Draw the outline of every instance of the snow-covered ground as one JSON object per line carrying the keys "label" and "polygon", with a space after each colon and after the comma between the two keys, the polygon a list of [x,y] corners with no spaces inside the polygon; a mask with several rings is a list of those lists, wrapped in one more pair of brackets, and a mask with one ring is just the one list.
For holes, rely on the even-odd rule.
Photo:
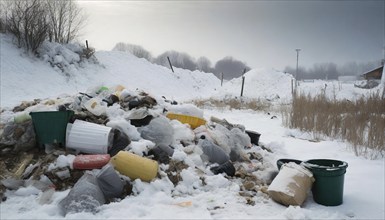
{"label": "snow-covered ground", "polygon": [[[42,192],[33,187],[20,188],[16,191],[7,191],[7,201],[0,203],[0,219],[175,219],[385,219],[384,184],[385,169],[384,158],[373,160],[355,156],[348,143],[329,139],[313,142],[308,134],[282,127],[282,119],[279,113],[256,112],[249,110],[221,110],[212,108],[203,110],[205,119],[209,120],[211,116],[225,119],[231,123],[244,125],[246,129],[261,132],[260,142],[273,151],[273,154],[255,146],[252,150],[261,154],[264,161],[263,169],[252,173],[258,177],[264,178],[276,169],[276,160],[280,158],[290,158],[303,160],[319,158],[340,160],[348,163],[344,187],[344,200],[342,205],[331,207],[320,205],[314,202],[310,192],[302,207],[294,206],[286,207],[275,202],[259,191],[253,198],[255,205],[247,205],[244,197],[239,196],[240,183],[236,180],[226,178],[222,175],[205,174],[206,185],[202,184],[194,169],[188,168],[182,172],[182,181],[175,188],[166,176],[148,183],[137,180],[133,182],[135,195],[131,195],[120,201],[101,206],[98,214],[82,213],[70,214],[65,217],[61,215],[57,205],[70,191],[54,192],[52,204],[40,205],[37,201]],[[242,78],[234,79],[220,86],[220,80],[211,74],[178,69],[173,73],[167,68],[149,63],[143,59],[138,59],[130,54],[118,52],[98,51],[95,55],[100,64],[84,63],[82,68],[75,66],[69,67],[67,75],[50,67],[47,62],[36,58],[31,58],[13,45],[8,37],[1,34],[0,60],[1,106],[1,122],[6,122],[13,119],[12,107],[25,100],[53,98],[67,94],[71,96],[102,85],[110,87],[121,85],[132,91],[143,90],[155,97],[163,96],[181,102],[199,98],[222,98],[228,96],[240,96]],[[290,101],[292,76],[269,69],[254,69],[245,74],[244,97],[268,99],[278,103],[286,103]],[[324,92],[332,97],[351,99],[376,91],[356,88],[351,84],[341,84],[337,82],[315,81],[314,83],[300,82],[299,91],[314,94]],[[175,158],[189,163],[193,160],[177,147]],[[55,59],[63,60],[64,56]]]}

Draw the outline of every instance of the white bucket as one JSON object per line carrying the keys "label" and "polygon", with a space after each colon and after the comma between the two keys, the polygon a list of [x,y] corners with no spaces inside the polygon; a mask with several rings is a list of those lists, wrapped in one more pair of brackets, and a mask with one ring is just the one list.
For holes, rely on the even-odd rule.
{"label": "white bucket", "polygon": [[111,131],[113,128],[88,122],[79,120],[75,120],[75,122],[71,125],[67,123],[67,130],[66,147],[74,150],[78,153],[80,152],[84,153],[95,154],[107,154],[109,149],[112,144],[113,135]]}

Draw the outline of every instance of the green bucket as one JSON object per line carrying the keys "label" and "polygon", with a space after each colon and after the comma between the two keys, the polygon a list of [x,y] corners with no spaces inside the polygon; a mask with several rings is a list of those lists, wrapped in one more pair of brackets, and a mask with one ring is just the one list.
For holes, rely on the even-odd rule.
{"label": "green bucket", "polygon": [[300,160],[294,159],[290,159],[285,158],[277,160],[276,165],[277,163],[278,170],[280,170],[283,164],[291,162],[293,162],[299,165],[303,162]]}
{"label": "green bucket", "polygon": [[73,116],[74,112],[70,110],[64,111],[48,111],[34,112],[30,112],[36,136],[38,146],[40,149],[44,149],[44,144],[56,144],[61,143],[65,148],[66,138],[66,130],[67,124],[72,116]]}
{"label": "green bucket", "polygon": [[348,164],[345,162],[336,160],[324,159],[312,159],[304,162],[303,165],[310,170],[313,174],[315,181],[312,187],[312,192],[314,201],[319,204],[327,206],[337,206],[343,203],[343,199],[344,177]]}

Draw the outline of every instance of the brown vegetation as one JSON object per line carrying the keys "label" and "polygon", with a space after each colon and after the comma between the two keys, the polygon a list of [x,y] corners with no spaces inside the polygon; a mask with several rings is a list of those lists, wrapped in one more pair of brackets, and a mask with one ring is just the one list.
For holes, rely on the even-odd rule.
{"label": "brown vegetation", "polygon": [[199,100],[194,100],[193,102],[196,106],[201,107],[206,107],[227,108],[231,110],[234,109],[249,109],[257,111],[266,111],[270,109],[271,105],[269,102],[260,100],[261,99],[249,99],[245,100],[237,98],[220,99],[209,98],[211,99]]}
{"label": "brown vegetation", "polygon": [[351,143],[356,155],[363,155],[371,157],[384,156],[385,152],[385,99],[377,93],[366,98],[362,97],[355,101],[345,100],[330,100],[323,95],[319,95],[315,97],[303,94],[297,95],[293,98],[292,107],[290,110],[283,111],[283,121],[285,125],[291,128],[296,128],[306,132],[312,132],[315,137],[322,135],[326,135],[330,137],[343,139]]}

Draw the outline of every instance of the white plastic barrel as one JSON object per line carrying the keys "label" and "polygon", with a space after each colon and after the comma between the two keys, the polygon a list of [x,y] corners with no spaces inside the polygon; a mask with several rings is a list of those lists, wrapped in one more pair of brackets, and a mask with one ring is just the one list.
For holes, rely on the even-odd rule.
{"label": "white plastic barrel", "polygon": [[75,121],[72,125],[68,124],[67,127],[67,132],[66,147],[75,151],[84,153],[93,154],[107,154],[110,147],[111,147],[113,135],[111,131],[113,128],[97,124],[79,120],[75,120]]}

